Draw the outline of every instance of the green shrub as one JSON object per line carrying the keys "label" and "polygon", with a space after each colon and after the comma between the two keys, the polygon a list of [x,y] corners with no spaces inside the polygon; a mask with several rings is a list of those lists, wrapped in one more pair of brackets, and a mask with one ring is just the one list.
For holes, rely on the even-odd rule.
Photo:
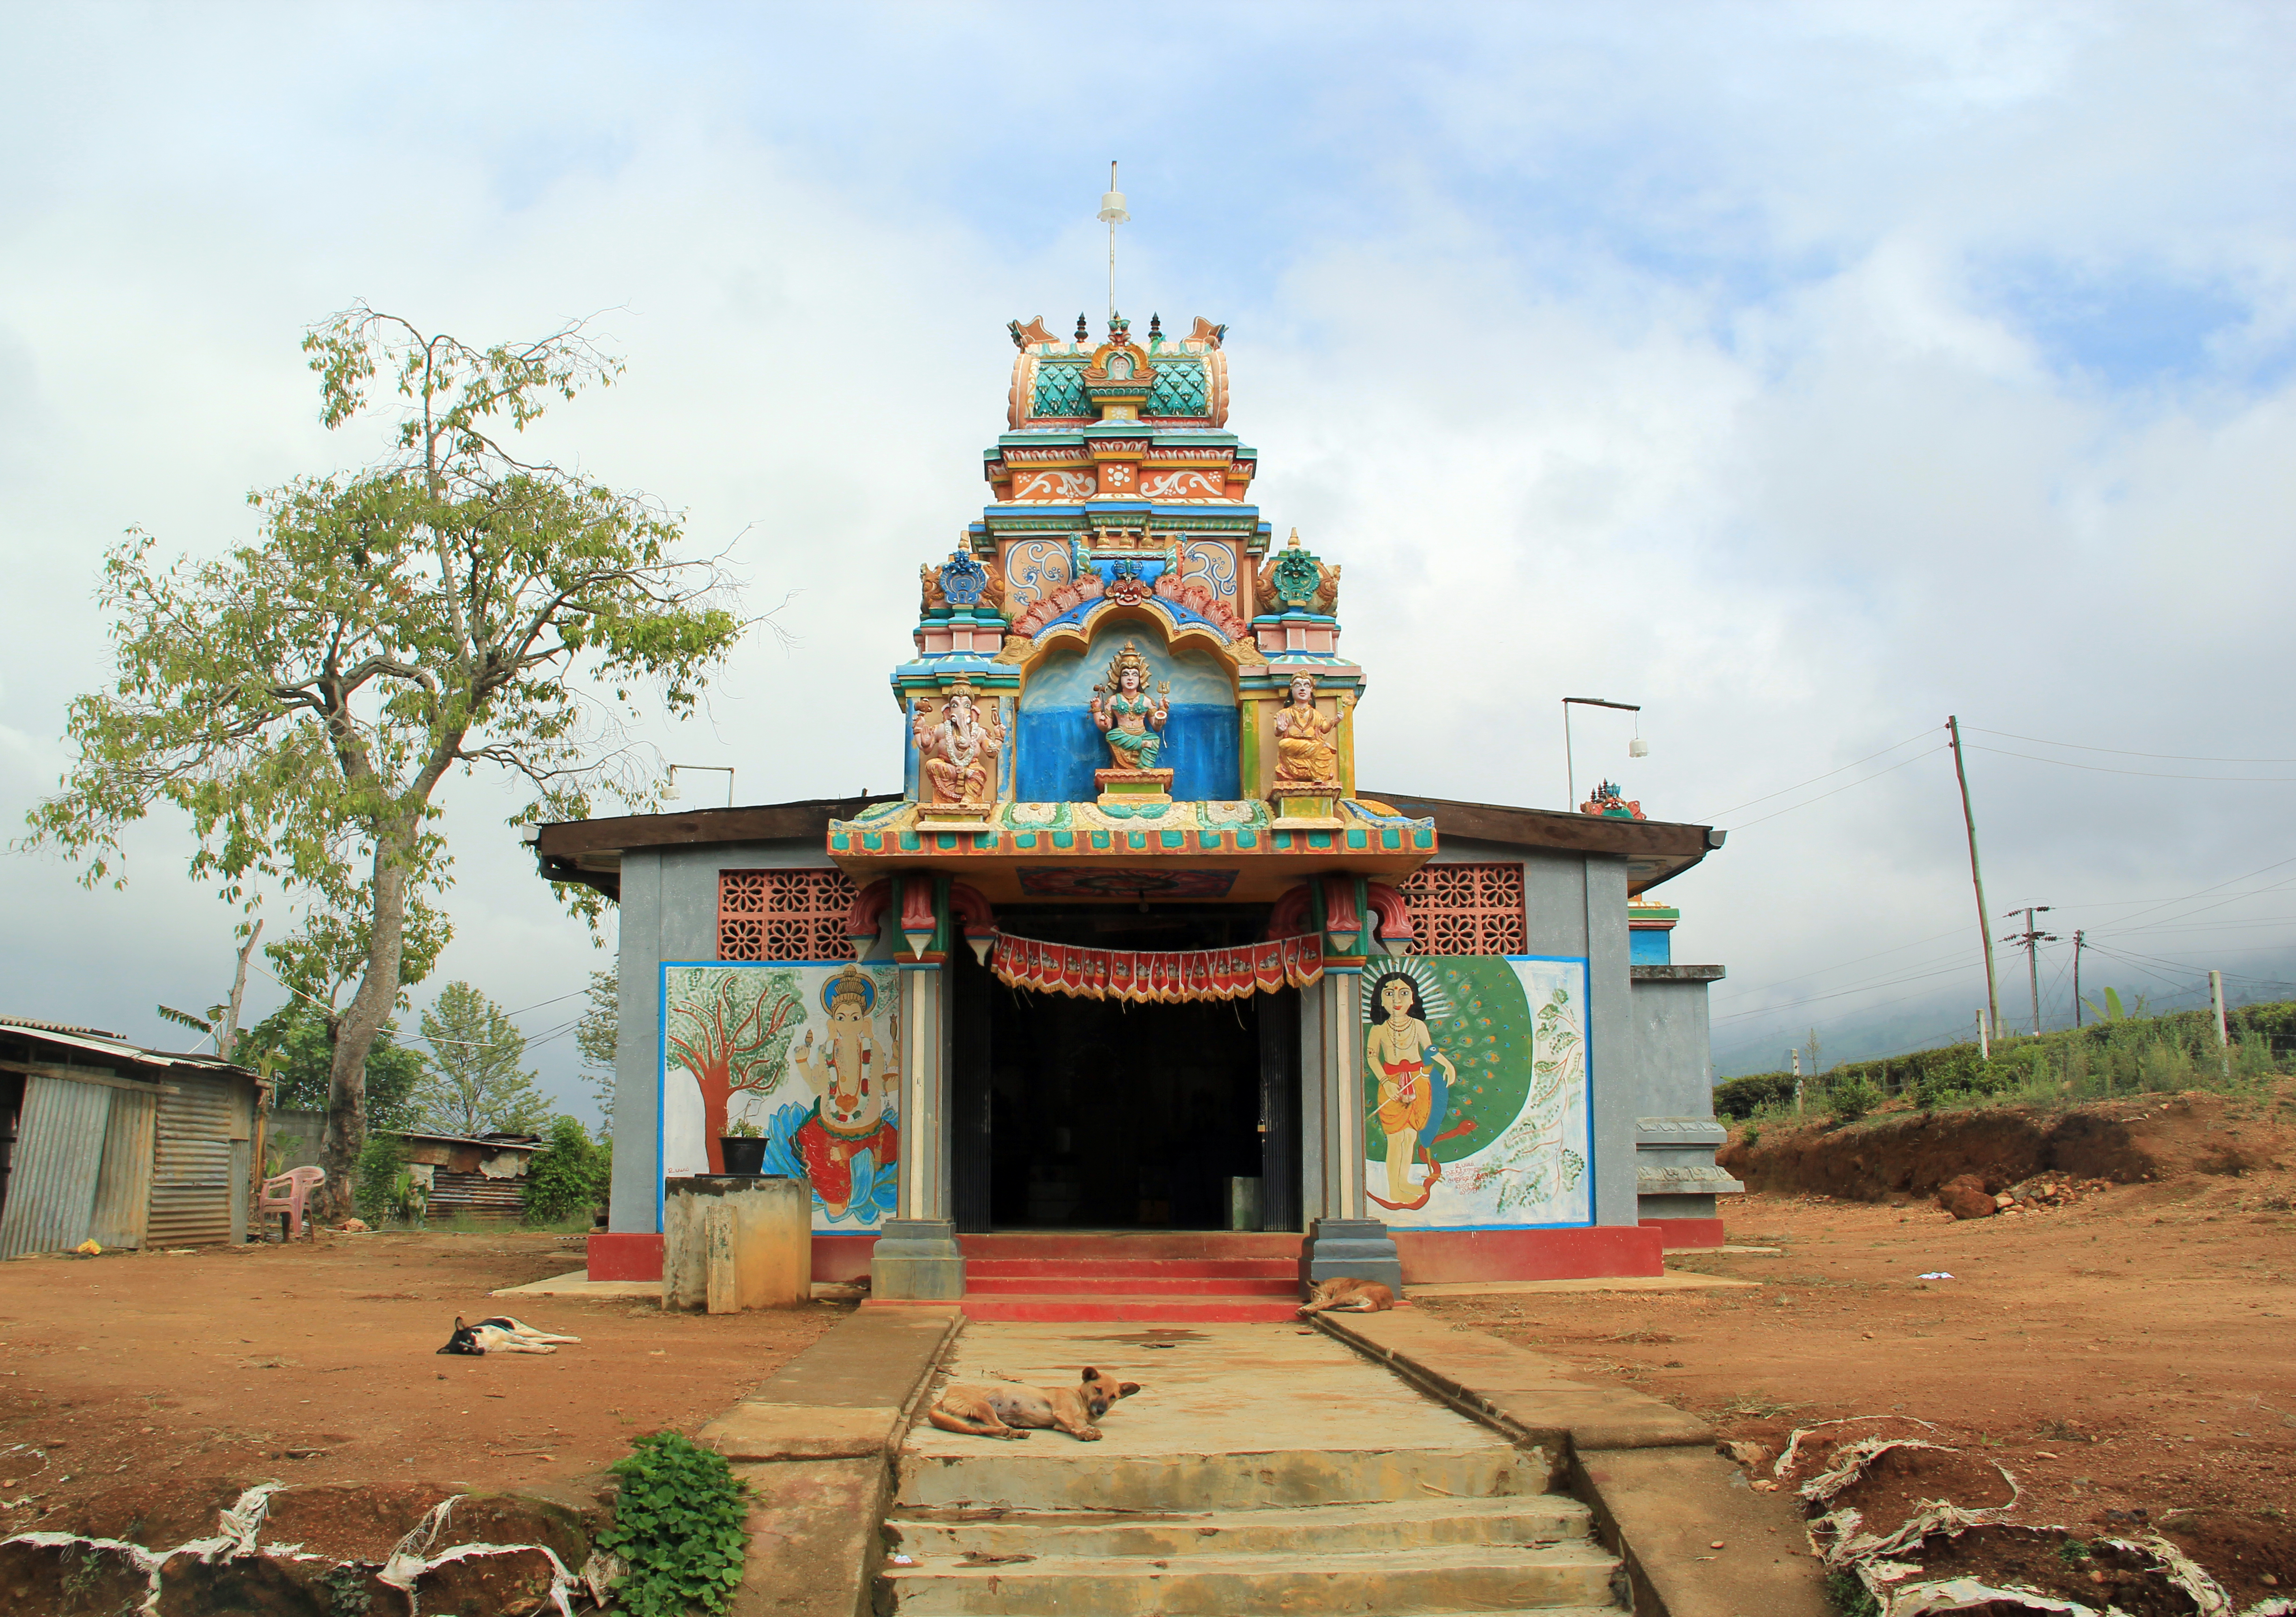
{"label": "green shrub", "polygon": [[603,1152],[577,1119],[562,1114],[553,1119],[546,1135],[547,1144],[531,1159],[523,1186],[524,1216],[529,1224],[554,1224],[580,1217],[586,1224],[594,1205],[603,1198],[611,1170],[610,1147]]}
{"label": "green shrub", "polygon": [[610,1468],[621,1482],[611,1524],[599,1536],[600,1546],[619,1559],[627,1570],[611,1591],[615,1606],[640,1617],[683,1617],[696,1605],[709,1613],[723,1612],[741,1580],[746,1540],[743,1530],[745,1484],[734,1476],[726,1458],[672,1431],[639,1439],[631,1454]]}
{"label": "green shrub", "polygon": [[1716,1116],[1742,1121],[1767,1106],[1782,1104],[1790,1109],[1793,1099],[1795,1080],[1792,1072],[1775,1072],[1746,1076],[1728,1080],[1716,1087],[1713,1092],[1713,1109]]}
{"label": "green shrub", "polygon": [[1860,1073],[1843,1081],[1837,1081],[1830,1088],[1829,1102],[1836,1115],[1845,1120],[1856,1120],[1872,1112],[1882,1101],[1881,1093]]}

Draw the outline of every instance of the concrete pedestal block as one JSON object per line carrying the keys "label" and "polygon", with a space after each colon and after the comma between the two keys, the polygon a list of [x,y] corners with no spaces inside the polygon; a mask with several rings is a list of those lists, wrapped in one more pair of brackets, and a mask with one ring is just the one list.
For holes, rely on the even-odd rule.
{"label": "concrete pedestal block", "polygon": [[665,1308],[728,1312],[763,1307],[792,1307],[809,1303],[811,1293],[811,1188],[803,1179],[761,1176],[700,1176],[667,1181],[664,1208],[662,1296]]}
{"label": "concrete pedestal block", "polygon": [[872,1299],[881,1301],[958,1301],[965,1295],[964,1252],[956,1241],[953,1220],[887,1219],[872,1253]]}
{"label": "concrete pedestal block", "polygon": [[1300,1254],[1300,1275],[1303,1293],[1324,1280],[1345,1276],[1384,1284],[1400,1301],[1404,1291],[1400,1255],[1382,1220],[1323,1218],[1313,1221]]}

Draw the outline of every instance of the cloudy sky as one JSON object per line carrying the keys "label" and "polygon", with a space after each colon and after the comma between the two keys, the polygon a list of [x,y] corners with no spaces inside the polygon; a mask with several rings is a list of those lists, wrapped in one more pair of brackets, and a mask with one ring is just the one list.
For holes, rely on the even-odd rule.
{"label": "cloudy sky", "polygon": [[[0,28],[0,817],[14,823],[65,767],[64,704],[106,677],[107,628],[92,598],[101,551],[132,523],[173,551],[212,554],[251,535],[245,492],[377,454],[380,424],[320,429],[301,328],[357,298],[474,340],[535,333],[581,315],[629,362],[626,382],[548,418],[549,451],[683,510],[696,549],[726,547],[792,639],[752,638],[700,720],[660,736],[668,760],[735,766],[744,801],[882,790],[899,778],[886,669],[906,653],[917,571],[978,509],[1012,356],[1004,322],[1104,308],[1104,236],[1092,217],[1112,156],[1130,198],[1117,295],[1127,313],[1228,324],[1235,429],[1261,451],[1263,512],[1345,566],[1346,644],[1372,677],[1358,745],[1365,787],[1562,807],[1561,696],[1639,701],[1649,757],[1629,762],[1617,715],[1578,721],[1580,779],[1608,771],[1653,816],[1731,826],[1728,848],[1664,891],[1685,910],[1675,958],[1724,963],[1715,1047],[1725,1071],[1768,1065],[1812,1024],[1831,1053],[1899,1048],[1965,1027],[1983,992],[1945,716],[1964,720],[1992,907],[2051,903],[2050,930],[2096,943],[2082,977],[2171,997],[2218,964],[2239,992],[2279,997],[2296,972],[2296,764],[2286,625],[2296,527],[2296,14],[2276,5],[1161,6],[1144,21],[1059,6],[13,6]],[[183,825],[157,817],[133,838],[126,891],[84,891],[51,856],[0,858],[0,997],[8,1010],[170,1040],[153,1004],[208,1005],[228,985],[233,912],[184,879]],[[604,957],[554,905],[502,821],[516,800],[481,777],[448,784],[458,940],[420,997],[463,976],[521,1014],[547,1080],[574,1095],[570,995]],[[2061,945],[2040,956],[2053,1022],[2068,1014]],[[2005,1011],[2027,1003],[2005,953]]]}

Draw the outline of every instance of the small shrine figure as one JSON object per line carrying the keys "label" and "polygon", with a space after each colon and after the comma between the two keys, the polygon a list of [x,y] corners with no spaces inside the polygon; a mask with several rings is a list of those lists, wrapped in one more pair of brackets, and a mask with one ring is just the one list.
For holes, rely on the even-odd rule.
{"label": "small shrine figure", "polygon": [[1163,740],[1160,733],[1169,718],[1168,682],[1160,682],[1153,698],[1145,692],[1148,665],[1134,644],[1128,640],[1110,666],[1108,684],[1095,686],[1089,709],[1095,724],[1104,735],[1116,769],[1143,771],[1156,770]]}
{"label": "small shrine figure", "polygon": [[832,1219],[843,1217],[853,1198],[853,1159],[865,1151],[872,1153],[878,1172],[898,1161],[898,1136],[895,1125],[883,1117],[889,1072],[880,1070],[869,1013],[876,989],[857,967],[849,965],[827,989],[828,1030],[817,1051],[812,1029],[788,1057],[789,1063],[816,1094],[812,1113],[795,1129],[794,1141],[812,1186]]}
{"label": "small shrine figure", "polygon": [[1640,820],[1646,818],[1638,801],[1624,800],[1616,784],[1604,780],[1598,783],[1587,800],[1579,805],[1579,813],[1599,817]]}
{"label": "small shrine figure", "polygon": [[913,736],[920,756],[922,796],[926,802],[986,807],[995,801],[996,759],[1005,740],[993,716],[984,718],[976,710],[974,694],[969,683],[961,680],[952,690],[935,724],[931,714],[920,704],[913,721]]}
{"label": "small shrine figure", "polygon": [[1315,684],[1312,676],[1303,673],[1293,676],[1290,688],[1291,701],[1276,713],[1274,721],[1277,756],[1274,779],[1278,784],[1320,787],[1335,792],[1341,787],[1338,748],[1328,739],[1349,716],[1355,702],[1351,693],[1340,694],[1335,715],[1319,714],[1315,705]]}

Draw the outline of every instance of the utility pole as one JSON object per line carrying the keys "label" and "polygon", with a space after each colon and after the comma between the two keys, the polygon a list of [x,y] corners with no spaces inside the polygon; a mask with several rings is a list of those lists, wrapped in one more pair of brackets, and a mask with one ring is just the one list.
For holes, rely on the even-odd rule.
{"label": "utility pole", "polygon": [[2029,975],[2031,986],[2033,1014],[2033,1033],[2038,1037],[2041,1031],[2041,1019],[2038,989],[2037,946],[2038,941],[2057,941],[2055,935],[2042,933],[2035,930],[2035,914],[2053,909],[2048,906],[2033,906],[2005,913],[2005,918],[2021,913],[2027,917],[2026,932],[2009,940],[2013,947],[2021,944],[2026,948],[2029,957]]}
{"label": "utility pole", "polygon": [[2229,1079],[2228,1035],[2223,987],[2223,973],[2213,969],[2209,972],[2209,981],[2224,1078]]}
{"label": "utility pole", "polygon": [[2077,929],[2074,939],[2075,948],[2072,964],[2072,986],[2074,1014],[2076,1030],[2081,1026],[2082,1003],[2079,991],[2079,963],[2085,932]]}
{"label": "utility pole", "polygon": [[1948,716],[1948,725],[1963,806],[1979,916],[1988,990],[1988,1010],[1992,1029],[1997,1032],[2000,1025],[1999,1008],[1993,948],[1964,763],[1964,757],[1956,716]]}

